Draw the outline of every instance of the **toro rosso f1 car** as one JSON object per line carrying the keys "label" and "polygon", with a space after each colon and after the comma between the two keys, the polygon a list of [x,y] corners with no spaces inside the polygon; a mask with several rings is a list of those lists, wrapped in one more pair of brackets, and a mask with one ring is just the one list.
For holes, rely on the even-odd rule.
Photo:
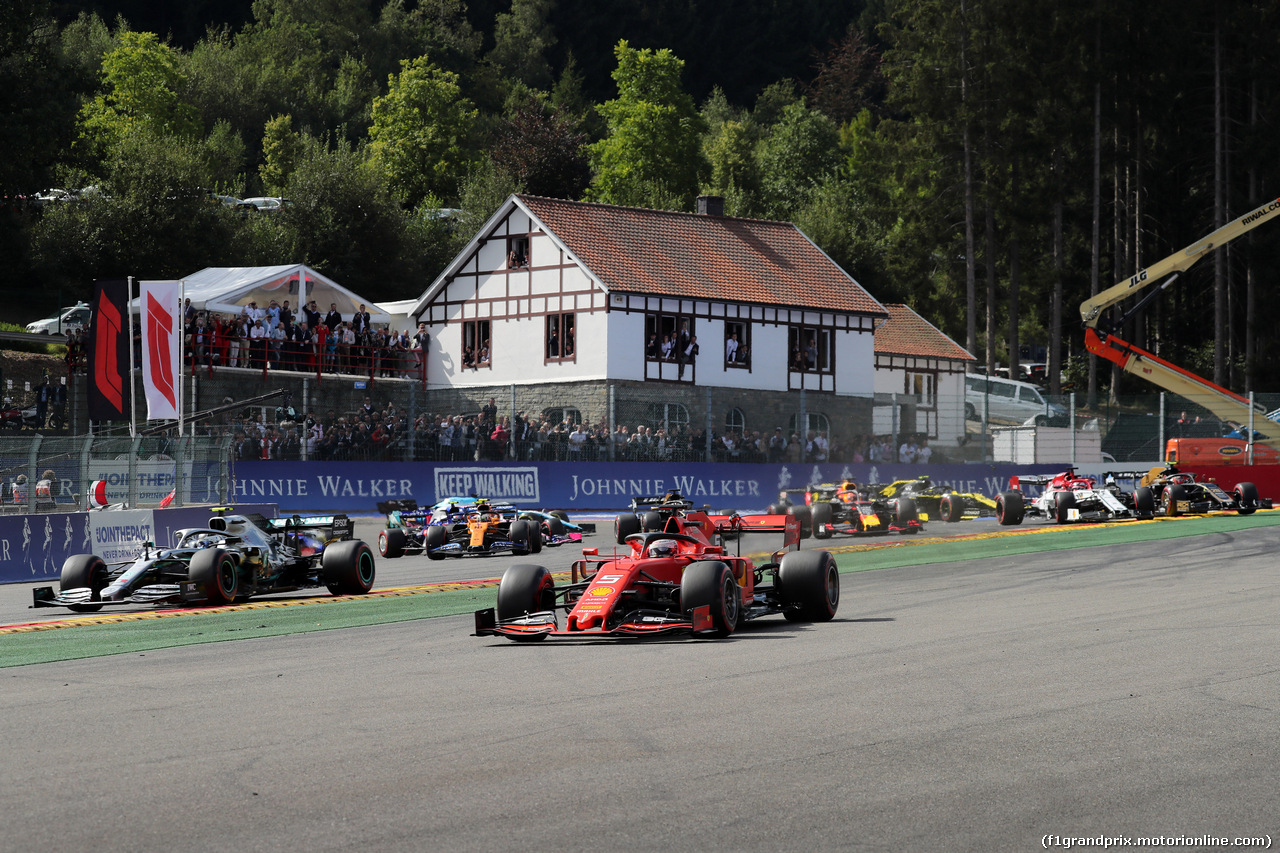
{"label": "toro rosso f1 car", "polygon": [[64,606],[77,611],[96,611],[107,605],[150,603],[224,605],[260,594],[324,586],[334,595],[365,594],[372,588],[376,569],[372,550],[363,542],[352,538],[352,524],[346,515],[268,519],[233,514],[211,517],[207,527],[176,531],[174,547],[162,550],[147,542],[137,560],[109,565],[94,554],[74,555],[63,562],[58,593],[51,586],[33,589],[34,607]]}
{"label": "toro rosso f1 car", "polygon": [[744,557],[726,554],[722,545],[711,544],[725,532],[706,513],[691,511],[669,518],[663,530],[628,535],[625,550],[601,556],[596,549],[583,549],[584,559],[573,564],[570,583],[557,587],[547,567],[520,563],[507,569],[500,581],[496,607],[475,612],[476,636],[505,636],[517,641],[538,641],[550,636],[589,639],[604,637],[637,637],[684,633],[705,638],[729,636],[744,621],[780,612],[790,622],[819,622],[832,620],[838,607],[840,583],[835,561],[827,551],[791,551],[800,541],[798,520],[794,516],[746,517],[738,529],[783,532],[783,548],[760,566]]}

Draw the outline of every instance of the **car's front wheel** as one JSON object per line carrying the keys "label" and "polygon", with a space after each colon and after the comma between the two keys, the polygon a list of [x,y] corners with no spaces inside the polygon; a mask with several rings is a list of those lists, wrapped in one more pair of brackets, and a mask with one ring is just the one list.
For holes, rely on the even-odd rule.
{"label": "car's front wheel", "polygon": [[813,535],[815,539],[827,539],[833,536],[833,520],[834,512],[830,503],[817,503],[812,508],[811,520]]}
{"label": "car's front wheel", "polygon": [[[91,602],[99,602],[101,590],[107,585],[109,572],[105,562],[98,556],[90,554],[68,556],[62,567],[60,577],[60,590],[64,592],[72,589],[91,588]],[[93,612],[102,609],[101,603],[70,604],[70,610],[80,612]]]}
{"label": "car's front wheel", "polygon": [[728,565],[719,561],[701,561],[690,564],[684,571],[681,582],[680,595],[681,606],[688,615],[701,606],[709,607],[712,625],[710,630],[699,633],[699,637],[720,638],[728,637],[736,628],[741,614],[741,591]]}
{"label": "car's front wheel", "polygon": [[404,531],[397,528],[388,528],[380,531],[378,542],[380,555],[385,558],[392,559],[403,556],[407,539]]}
{"label": "car's front wheel", "polygon": [[1078,506],[1073,492],[1061,492],[1056,496],[1055,509],[1055,518],[1058,524],[1066,524],[1071,522],[1070,511]]}
{"label": "car's front wheel", "polygon": [[959,522],[963,516],[963,509],[962,502],[950,494],[947,494],[942,496],[939,502],[939,513],[945,522],[952,523]]}
{"label": "car's front wheel", "polygon": [[778,568],[778,585],[785,618],[793,622],[824,622],[833,619],[839,605],[840,587],[838,569],[831,553],[824,551],[794,551],[784,555]]}
{"label": "car's front wheel", "polygon": [[[554,582],[548,569],[542,566],[530,564],[516,564],[507,568],[499,582],[496,610],[496,616],[499,622],[539,612],[552,611],[555,606],[555,593]],[[513,640],[526,642],[545,640],[546,633],[538,633],[525,636],[510,636]]]}
{"label": "car's front wheel", "polygon": [[1259,506],[1259,500],[1256,485],[1250,482],[1244,482],[1236,485],[1233,496],[1236,502],[1238,514],[1243,515],[1253,514]]}
{"label": "car's front wheel", "polygon": [[429,559],[436,560],[444,560],[444,555],[436,550],[446,545],[448,537],[446,528],[440,525],[431,525],[426,528],[424,534],[424,548]]}
{"label": "car's front wheel", "polygon": [[1005,526],[1017,525],[1021,523],[1025,514],[1025,506],[1022,491],[1012,489],[1003,492],[998,495],[996,503],[996,516],[998,524]]}
{"label": "car's front wheel", "polygon": [[211,548],[195,552],[190,562],[188,577],[190,581],[203,588],[207,603],[214,606],[224,606],[234,602],[239,592],[239,573],[236,561],[232,554],[220,548]]}

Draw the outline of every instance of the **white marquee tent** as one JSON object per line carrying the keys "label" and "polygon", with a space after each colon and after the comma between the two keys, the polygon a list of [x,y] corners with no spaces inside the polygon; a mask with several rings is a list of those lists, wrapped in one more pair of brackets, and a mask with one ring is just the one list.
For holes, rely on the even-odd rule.
{"label": "white marquee tent", "polygon": [[331,303],[349,321],[361,304],[366,305],[375,324],[390,322],[392,317],[371,300],[365,299],[303,264],[257,267],[206,268],[182,279],[185,296],[196,310],[227,314],[237,314],[253,300],[264,310],[275,299],[282,307],[286,300],[296,315],[300,306],[313,299],[322,315],[328,313]]}

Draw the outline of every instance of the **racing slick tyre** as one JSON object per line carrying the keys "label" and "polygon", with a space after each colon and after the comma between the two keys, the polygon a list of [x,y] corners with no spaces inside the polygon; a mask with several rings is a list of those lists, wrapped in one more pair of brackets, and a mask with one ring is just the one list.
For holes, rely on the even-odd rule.
{"label": "racing slick tyre", "polygon": [[728,565],[719,561],[701,561],[690,564],[683,573],[680,590],[680,602],[685,612],[691,616],[695,609],[704,605],[709,607],[713,628],[695,635],[706,638],[726,638],[736,629],[741,613],[741,591]]}
{"label": "racing slick tyre", "polygon": [[379,532],[378,545],[379,554],[384,558],[393,559],[403,556],[407,539],[403,530],[396,528],[387,528]]}
{"label": "racing slick tyre", "polygon": [[641,518],[641,526],[643,532],[657,532],[663,530],[663,519],[661,514],[655,511],[644,512]]}
{"label": "racing slick tyre", "polygon": [[837,565],[829,552],[818,550],[789,552],[783,556],[778,569],[778,586],[786,620],[792,622],[821,622],[830,621],[837,611],[840,593],[840,584]]}
{"label": "racing slick tyre", "polygon": [[1179,514],[1178,502],[1188,502],[1189,498],[1186,488],[1181,484],[1175,483],[1169,485],[1165,491],[1165,497],[1164,514],[1168,517],[1177,517]]}
{"label": "racing slick tyre", "polygon": [[1058,524],[1065,524],[1070,523],[1069,512],[1071,509],[1076,508],[1077,504],[1074,493],[1070,492],[1061,492],[1056,496],[1055,509],[1055,519]]}
{"label": "racing slick tyre", "polygon": [[[514,564],[506,569],[499,583],[497,596],[496,617],[499,621],[520,617],[532,613],[553,610],[555,606],[555,596],[554,583],[550,572],[545,567],[531,564]],[[514,636],[510,638],[518,642],[529,642],[544,640],[547,634],[538,633],[525,636]]]}
{"label": "racing slick tyre", "polygon": [[1259,504],[1258,494],[1256,485],[1250,482],[1244,482],[1236,485],[1233,491],[1233,496],[1237,506],[1238,515],[1249,515],[1255,512]]}
{"label": "racing slick tyre", "polygon": [[221,548],[211,548],[195,552],[190,561],[188,579],[192,582],[203,587],[208,605],[222,606],[232,604],[237,597],[239,584],[239,574],[235,559],[231,554]]}
{"label": "racing slick tyre", "polygon": [[812,517],[810,508],[806,506],[789,506],[785,513],[792,515],[798,519],[800,527],[800,538],[803,539],[809,538],[812,534]]}
{"label": "racing slick tyre", "polygon": [[548,514],[567,523],[571,521],[568,513],[562,510],[553,510]]}
{"label": "racing slick tyre", "polygon": [[639,517],[635,513],[619,514],[615,519],[615,538],[618,545],[627,544],[627,537],[641,532],[641,525]]}
{"label": "racing slick tyre", "polygon": [[1003,526],[1019,525],[1025,516],[1025,506],[1022,492],[1018,490],[1006,490],[997,496],[996,516],[998,523]]}
{"label": "racing slick tyre", "polygon": [[[91,554],[83,554],[70,556],[63,563],[60,578],[60,591],[65,592],[72,589],[88,588],[92,590],[91,601],[99,601],[101,591],[108,583],[109,571],[104,561],[98,556]],[[69,609],[79,612],[93,612],[102,609],[101,603],[69,604]]]}
{"label": "racing slick tyre", "polygon": [[958,522],[962,519],[964,510],[962,501],[954,497],[950,494],[944,494],[939,501],[939,514],[944,521],[948,523],[953,523]]}
{"label": "racing slick tyre", "polygon": [[511,523],[508,536],[513,544],[512,552],[517,555],[526,555],[534,552],[534,539],[536,528],[530,521],[516,520]]}
{"label": "racing slick tyre", "polygon": [[1145,520],[1153,518],[1155,513],[1155,501],[1153,492],[1150,488],[1144,486],[1135,490],[1134,495],[1134,504],[1135,516],[1139,519]]}
{"label": "racing slick tyre", "polygon": [[832,527],[834,512],[830,503],[818,503],[813,506],[811,512],[811,519],[813,536],[817,539],[830,539],[833,533]]}
{"label": "racing slick tyre", "polygon": [[321,555],[321,570],[322,580],[332,595],[360,595],[368,593],[372,588],[375,577],[375,562],[372,550],[362,540],[346,540],[329,545]]}
{"label": "racing slick tyre", "polygon": [[438,525],[432,525],[425,528],[424,535],[424,549],[429,559],[436,560],[443,560],[445,556],[436,550],[448,543],[448,535],[445,527]]}
{"label": "racing slick tyre", "polygon": [[778,502],[771,504],[768,508],[767,514],[774,515],[782,515],[787,514],[788,508],[792,505],[790,501],[786,500],[782,500]]}
{"label": "racing slick tyre", "polygon": [[897,501],[895,513],[897,525],[907,534],[916,534],[922,529],[918,526],[909,526],[912,521],[918,523],[919,517],[917,508],[913,499],[904,497]]}
{"label": "racing slick tyre", "polygon": [[563,521],[558,516],[552,516],[546,520],[546,528],[549,535],[554,536],[562,536],[566,533]]}

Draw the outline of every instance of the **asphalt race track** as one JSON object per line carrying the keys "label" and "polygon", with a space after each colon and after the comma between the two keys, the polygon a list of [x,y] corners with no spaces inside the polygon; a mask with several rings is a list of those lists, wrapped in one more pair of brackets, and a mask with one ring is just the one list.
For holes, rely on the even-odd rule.
{"label": "asphalt race track", "polygon": [[[796,627],[776,617],[748,625],[728,640],[519,644],[472,637],[469,615],[2,668],[3,851],[344,850],[410,851],[581,850],[1041,850],[1045,837],[1276,837],[1280,647],[1280,526],[1213,528],[1192,537],[844,574],[839,616],[829,624]],[[377,585],[435,582],[424,571],[479,577],[499,574],[498,560],[431,562],[379,560]],[[0,624],[34,620],[28,585],[0,588]],[[543,555],[567,564],[576,554],[563,548]]]}

